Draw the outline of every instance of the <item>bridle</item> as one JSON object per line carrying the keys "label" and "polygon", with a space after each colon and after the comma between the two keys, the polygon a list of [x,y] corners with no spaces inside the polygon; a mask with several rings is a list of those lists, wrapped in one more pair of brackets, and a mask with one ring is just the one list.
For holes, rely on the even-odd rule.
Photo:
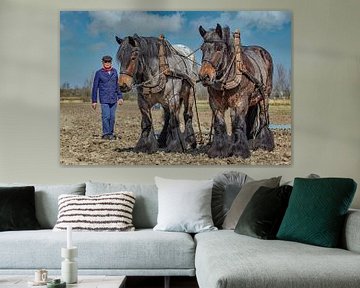
{"label": "bridle", "polygon": [[[248,74],[242,60],[241,50],[240,31],[236,31],[234,34],[234,55],[227,55],[230,57],[222,70],[219,69],[220,63],[220,59],[224,56],[224,52],[217,50],[215,45],[215,52],[211,58],[203,58],[202,62],[207,62],[215,69],[216,73],[216,77],[212,86],[216,90],[222,90],[222,91],[234,89],[235,87],[239,86],[242,78],[242,74]],[[228,46],[232,45],[227,43],[222,39],[218,39],[214,40],[210,39],[204,39],[204,43],[222,43],[226,45],[228,52],[233,50]]]}
{"label": "bridle", "polygon": [[119,75],[126,75],[132,78],[134,77],[135,72],[136,62],[138,61],[139,57],[139,49],[138,47],[134,47],[131,52],[130,61],[128,65],[125,70],[126,71],[120,71]]}
{"label": "bridle", "polygon": [[[213,67],[217,74],[221,72],[219,70],[221,63],[222,57],[223,59],[224,53],[221,51],[218,50],[213,53],[211,58],[209,58],[203,57],[202,61],[202,65],[205,62],[210,64]],[[207,43],[221,43],[226,45],[227,46],[228,46],[226,42],[222,40],[204,40],[204,44]]]}

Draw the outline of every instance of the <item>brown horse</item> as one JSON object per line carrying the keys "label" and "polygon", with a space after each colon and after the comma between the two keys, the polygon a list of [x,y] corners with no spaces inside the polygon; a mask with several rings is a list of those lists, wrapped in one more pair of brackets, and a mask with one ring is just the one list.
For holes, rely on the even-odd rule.
{"label": "brown horse", "polygon": [[[209,31],[200,26],[199,31],[204,40],[201,49],[203,54],[201,68],[199,72],[199,78],[203,85],[207,87],[209,95],[209,103],[213,113],[214,137],[207,155],[211,157],[217,157],[240,156],[245,159],[250,156],[250,148],[255,149],[261,148],[270,152],[274,147],[274,140],[273,135],[269,128],[268,101],[272,88],[272,81],[273,65],[271,56],[264,48],[257,46],[241,46],[240,39],[240,32],[235,32],[232,39],[229,27],[222,28],[218,23],[216,28]],[[231,137],[228,136],[224,115],[227,108],[231,108]]]}

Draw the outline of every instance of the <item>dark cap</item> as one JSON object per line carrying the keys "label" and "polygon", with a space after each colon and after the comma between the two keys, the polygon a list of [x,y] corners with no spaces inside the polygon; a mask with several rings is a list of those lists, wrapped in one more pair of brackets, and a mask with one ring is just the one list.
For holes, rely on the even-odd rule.
{"label": "dark cap", "polygon": [[102,57],[102,61],[111,62],[112,61],[112,57],[107,55]]}

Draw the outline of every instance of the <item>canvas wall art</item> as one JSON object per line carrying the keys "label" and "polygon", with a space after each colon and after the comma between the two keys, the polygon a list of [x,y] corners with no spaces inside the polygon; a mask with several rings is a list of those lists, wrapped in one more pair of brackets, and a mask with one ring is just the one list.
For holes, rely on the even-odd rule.
{"label": "canvas wall art", "polygon": [[152,165],[246,165],[259,166],[292,165],[292,13],[288,11],[60,11],[60,164],[65,166],[80,165]]}

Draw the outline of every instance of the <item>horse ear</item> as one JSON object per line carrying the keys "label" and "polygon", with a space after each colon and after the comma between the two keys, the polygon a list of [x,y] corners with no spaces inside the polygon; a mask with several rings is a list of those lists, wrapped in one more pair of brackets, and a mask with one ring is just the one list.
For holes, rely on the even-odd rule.
{"label": "horse ear", "polygon": [[220,24],[218,23],[215,30],[217,34],[218,34],[221,39],[222,39],[222,28]]}
{"label": "horse ear", "polygon": [[129,40],[129,44],[134,47],[136,46],[136,43],[133,37],[129,36],[128,38]]}
{"label": "horse ear", "polygon": [[205,34],[207,33],[205,29],[200,25],[199,30],[201,36],[204,37]]}
{"label": "horse ear", "polygon": [[136,38],[134,39],[139,38],[140,38],[136,32],[133,36],[133,38]]}
{"label": "horse ear", "polygon": [[122,39],[117,36],[115,36],[116,41],[120,46],[123,41],[123,39]]}

